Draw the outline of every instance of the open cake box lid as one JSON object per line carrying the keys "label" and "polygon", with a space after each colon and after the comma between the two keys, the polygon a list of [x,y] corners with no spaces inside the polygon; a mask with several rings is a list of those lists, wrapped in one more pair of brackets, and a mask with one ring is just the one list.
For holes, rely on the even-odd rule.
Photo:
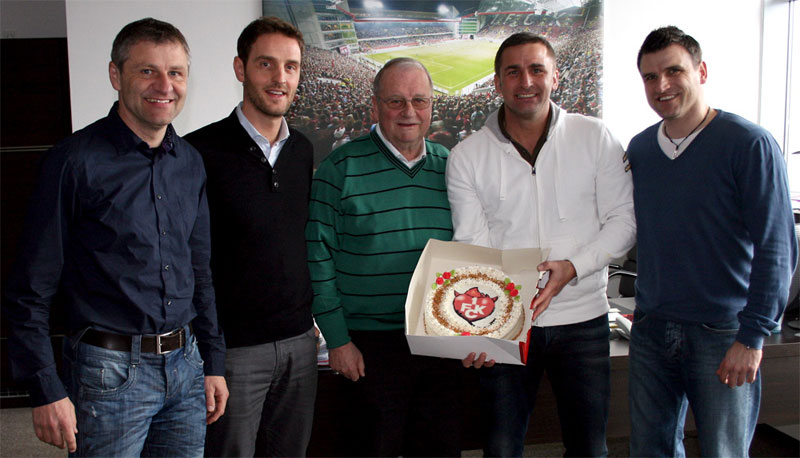
{"label": "open cake box lid", "polygon": [[[456,242],[447,242],[431,239],[426,245],[416,267],[411,280],[405,305],[406,315],[405,330],[410,349],[413,354],[459,359],[464,359],[469,353],[474,352],[478,355],[482,352],[487,352],[487,360],[493,359],[498,363],[504,363],[521,365],[526,363],[532,313],[530,304],[537,291],[537,286],[540,276],[536,268],[549,255],[549,250],[534,248],[500,250]],[[509,340],[475,335],[463,336],[430,336],[425,333],[423,318],[423,305],[432,285],[436,279],[436,273],[474,265],[482,265],[501,270],[517,284],[523,286],[519,292],[525,313],[523,330],[516,340]]]}

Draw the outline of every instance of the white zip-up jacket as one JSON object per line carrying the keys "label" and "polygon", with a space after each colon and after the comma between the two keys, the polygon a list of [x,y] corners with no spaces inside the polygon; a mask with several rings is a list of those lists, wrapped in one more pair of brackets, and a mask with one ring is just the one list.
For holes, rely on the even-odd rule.
{"label": "white zip-up jacket", "polygon": [[550,248],[549,260],[570,260],[575,268],[578,277],[567,284],[535,322],[534,326],[551,326],[578,323],[598,317],[608,311],[606,292],[608,262],[624,254],[634,244],[636,231],[632,195],[632,180],[623,148],[599,119],[567,112],[551,102],[553,115],[547,138],[537,158],[534,171],[500,130],[496,111],[490,115],[483,128],[456,146],[448,158],[446,171],[447,189],[452,212],[455,241],[500,249],[521,248]]}

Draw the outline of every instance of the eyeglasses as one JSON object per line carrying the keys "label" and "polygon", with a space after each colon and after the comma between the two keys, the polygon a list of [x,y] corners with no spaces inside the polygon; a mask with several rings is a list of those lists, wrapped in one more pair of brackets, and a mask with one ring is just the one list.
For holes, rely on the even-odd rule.
{"label": "eyeglasses", "polygon": [[389,108],[395,110],[400,110],[405,108],[407,103],[410,103],[413,109],[418,110],[427,109],[431,103],[432,98],[420,97],[415,97],[411,99],[407,99],[396,97],[390,98],[378,98]]}

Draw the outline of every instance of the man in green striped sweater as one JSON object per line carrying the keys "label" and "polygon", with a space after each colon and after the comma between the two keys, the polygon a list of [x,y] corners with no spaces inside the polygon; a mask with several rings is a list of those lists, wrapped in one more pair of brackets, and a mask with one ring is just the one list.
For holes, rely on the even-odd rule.
{"label": "man in green striped sweater", "polygon": [[460,366],[459,361],[411,355],[404,334],[404,305],[410,279],[422,250],[429,239],[452,240],[452,224],[444,177],[448,149],[424,139],[431,122],[432,80],[424,66],[411,58],[397,58],[386,63],[373,82],[373,114],[379,121],[368,135],[354,140],[333,151],[320,165],[313,180],[309,222],[306,231],[314,297],[312,312],[328,344],[331,368],[356,383],[349,385],[356,424],[348,424],[357,435],[342,438],[358,447],[348,454],[378,456],[400,455],[459,456],[459,416],[454,414],[458,401]]}

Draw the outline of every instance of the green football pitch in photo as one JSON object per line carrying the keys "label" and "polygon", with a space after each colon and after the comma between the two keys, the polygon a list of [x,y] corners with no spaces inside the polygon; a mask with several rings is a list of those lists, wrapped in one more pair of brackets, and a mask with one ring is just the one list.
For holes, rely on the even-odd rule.
{"label": "green football pitch in photo", "polygon": [[427,67],[436,87],[444,90],[451,95],[472,83],[492,74],[494,59],[499,43],[480,40],[459,40],[408,49],[397,50],[390,52],[372,54],[367,57],[380,64],[397,57],[411,57],[417,59]]}

